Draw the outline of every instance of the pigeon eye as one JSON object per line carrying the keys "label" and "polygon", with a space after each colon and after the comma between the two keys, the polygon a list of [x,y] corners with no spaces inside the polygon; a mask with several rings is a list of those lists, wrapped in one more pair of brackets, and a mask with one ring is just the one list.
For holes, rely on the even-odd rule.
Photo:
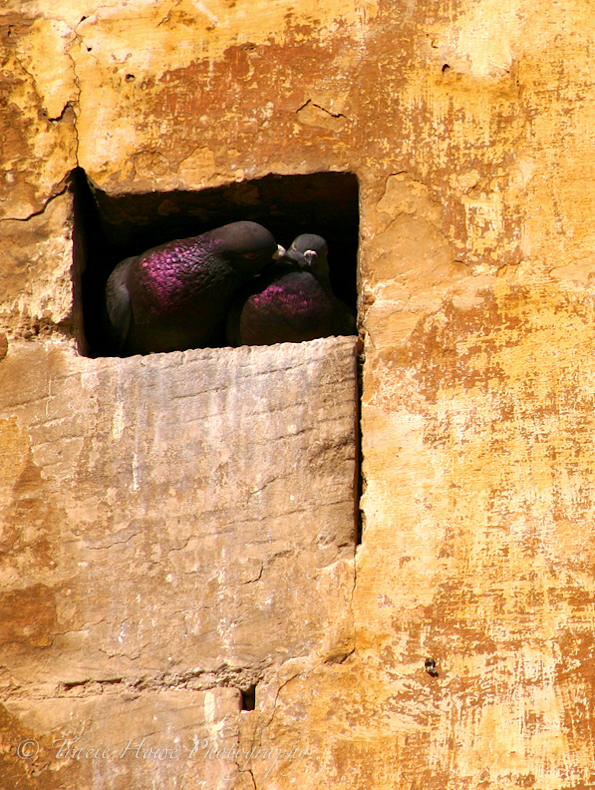
{"label": "pigeon eye", "polygon": [[245,257],[249,259],[254,259],[258,257],[258,253],[254,252],[252,252],[244,255],[244,257]]}

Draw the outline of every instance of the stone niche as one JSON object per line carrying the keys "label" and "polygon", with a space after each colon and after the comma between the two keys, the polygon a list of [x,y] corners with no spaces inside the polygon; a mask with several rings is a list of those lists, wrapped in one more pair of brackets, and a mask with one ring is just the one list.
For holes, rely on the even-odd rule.
{"label": "stone niche", "polygon": [[[268,744],[258,732],[264,717],[273,715],[279,690],[294,675],[320,663],[342,663],[354,649],[352,601],[355,580],[354,557],[359,528],[358,338],[325,338],[301,344],[195,350],[120,359],[104,357],[100,321],[105,280],[119,260],[160,243],[243,218],[263,222],[285,246],[300,232],[318,232],[329,241],[332,286],[355,309],[359,208],[358,180],[350,171],[271,173],[252,179],[219,178],[211,186],[183,180],[174,186],[137,180],[114,188],[79,167],[55,177],[39,208],[19,169],[25,149],[15,144],[8,172],[15,174],[4,220],[0,360],[1,555],[0,582],[1,786],[37,788],[251,787],[253,762],[265,751],[264,772],[278,774],[284,764],[297,767],[307,754],[307,739],[296,727],[294,753]],[[18,37],[13,67],[18,79],[26,50],[34,77],[32,103],[43,82],[40,53],[26,48],[66,33],[60,25],[10,14],[3,29],[8,53]],[[67,137],[76,122],[69,107],[50,116],[45,134]],[[41,133],[30,130],[21,143],[34,143]],[[13,117],[5,117],[3,128],[16,129]]]}
{"label": "stone niche", "polygon": [[[44,325],[8,333],[0,368],[0,421],[2,468],[2,575],[0,648],[6,743],[14,743],[3,760],[2,773],[13,787],[144,788],[161,782],[168,786],[244,786],[251,770],[254,718],[271,709],[286,677],[310,662],[343,662],[353,649],[351,601],[358,525],[359,458],[357,338],[325,338],[301,344],[193,350],[120,359],[101,357],[101,335],[93,331],[106,278],[117,261],[133,251],[242,217],[267,220],[277,236],[317,229],[324,232],[342,265],[333,268],[337,291],[353,304],[358,224],[357,180],[349,174],[271,177],[210,190],[113,196],[91,189],[79,171],[69,180],[69,190],[50,203],[63,209],[57,216],[64,259],[70,251],[72,279],[61,284],[72,301],[60,323],[46,309]],[[42,225],[36,243],[49,245],[57,231]],[[31,275],[31,294],[40,288]]]}
{"label": "stone niche", "polygon": [[[354,648],[351,600],[355,582],[354,557],[359,530],[358,338],[325,338],[301,344],[195,350],[121,359],[105,358],[100,316],[106,279],[119,260],[160,243],[243,218],[263,222],[285,246],[300,232],[318,232],[328,240],[334,292],[355,308],[359,210],[357,177],[350,172],[275,174],[203,188],[110,190],[90,181],[80,166],[59,180],[42,211],[5,220],[0,387],[1,484],[0,651],[2,702],[2,781],[13,787],[48,788],[249,787],[262,740],[266,771],[279,772],[284,753],[257,734],[261,715],[272,715],[279,690],[292,675],[319,663],[344,662]],[[297,766],[307,753],[307,741],[298,730],[288,764]]]}
{"label": "stone niche", "polygon": [[75,236],[79,239],[75,267],[77,273],[75,301],[82,304],[83,324],[77,328],[80,349],[92,356],[102,356],[104,343],[101,333],[101,299],[107,278],[119,261],[172,239],[198,235],[205,230],[243,219],[261,222],[272,232],[278,242],[288,247],[295,236],[305,232],[318,233],[328,241],[330,251],[329,260],[331,283],[335,294],[355,310],[357,301],[356,272],[359,220],[358,184],[355,174],[332,172],[290,176],[270,175],[257,180],[236,182],[220,187],[196,191],[155,192],[114,196],[98,189],[91,191],[83,171],[76,171],[72,183],[75,194]]}

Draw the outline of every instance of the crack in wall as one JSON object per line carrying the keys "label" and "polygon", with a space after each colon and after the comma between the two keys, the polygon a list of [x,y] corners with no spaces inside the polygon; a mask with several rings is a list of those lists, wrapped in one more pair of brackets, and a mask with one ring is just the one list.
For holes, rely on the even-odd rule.
{"label": "crack in wall", "polygon": [[53,117],[49,115],[47,116],[48,120],[53,123],[63,121],[69,109],[73,109],[75,104],[74,100],[68,100],[64,106],[61,112],[58,116]]}
{"label": "crack in wall", "polygon": [[295,111],[297,115],[309,106],[315,107],[328,115],[333,118],[337,119],[341,118],[346,120],[350,120],[345,114],[341,113],[334,113],[323,106],[315,102],[311,99],[309,99]]}
{"label": "crack in wall", "polygon": [[[243,690],[260,682],[265,674],[263,669],[233,668],[211,672],[207,670],[196,670],[180,673],[167,673],[151,676],[137,676],[133,678],[116,677],[112,678],[78,680],[59,684],[54,694],[36,694],[34,690],[26,695],[26,699],[81,698],[100,695],[141,694],[145,692],[178,690],[195,691],[206,691],[217,687]],[[66,51],[72,62],[74,79],[77,90],[76,99],[69,99],[56,117],[47,117],[50,122],[57,123],[65,119],[67,113],[72,110],[75,115],[73,125],[76,141],[76,161],[79,162],[79,147],[78,120],[81,90],[76,58],[72,56],[71,48],[78,43],[84,47],[84,39],[77,31],[78,24],[75,29],[75,37],[70,43]],[[346,118],[342,113],[334,113],[310,100],[312,106],[333,118]],[[18,221],[25,221],[44,212],[49,204],[57,195],[53,195],[45,201],[42,209]],[[256,789],[256,781],[252,768],[239,766],[237,771],[250,775],[252,786]],[[277,553],[270,558],[267,567],[280,557],[291,555],[291,550]],[[286,680],[278,690],[275,699],[275,707],[280,701],[280,693],[290,680]],[[23,688],[10,693],[13,698],[25,698]],[[256,578],[243,583],[248,584],[261,579],[263,572],[262,565]],[[285,516],[304,512],[303,507],[289,511]],[[258,491],[262,491],[276,479],[266,480]],[[353,583],[350,593],[350,602],[353,598],[355,583],[355,565]],[[288,434],[292,436],[303,434],[304,430]],[[343,656],[343,661],[353,653],[353,649]],[[58,195],[63,195],[68,189],[64,186]],[[36,95],[41,103],[41,98],[36,88]],[[298,367],[297,363],[286,368]],[[138,659],[140,652],[132,658]],[[9,217],[0,221],[9,221]]]}
{"label": "crack in wall", "polygon": [[34,699],[83,698],[102,695],[119,695],[125,692],[145,693],[184,690],[191,692],[201,692],[219,688],[229,688],[244,692],[263,680],[265,668],[257,668],[223,667],[219,670],[195,669],[180,673],[161,673],[150,676],[145,675],[128,677],[119,676],[100,679],[85,679],[59,682],[51,691],[29,685],[25,688],[12,683],[10,689],[5,689],[4,693],[5,699]]}
{"label": "crack in wall", "polygon": [[61,191],[53,192],[44,202],[41,208],[33,212],[26,217],[4,217],[0,218],[0,226],[2,223],[15,222],[27,222],[36,217],[43,215],[53,201],[62,196],[70,190],[67,182],[71,175],[69,172],[57,186]]}

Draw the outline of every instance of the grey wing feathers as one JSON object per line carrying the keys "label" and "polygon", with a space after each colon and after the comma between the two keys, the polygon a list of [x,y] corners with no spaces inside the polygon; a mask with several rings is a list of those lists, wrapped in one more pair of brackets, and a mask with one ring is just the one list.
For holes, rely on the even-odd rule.
{"label": "grey wing feathers", "polygon": [[133,262],[137,260],[137,256],[125,259],[118,264],[108,279],[106,287],[106,304],[112,338],[119,352],[123,347],[129,332],[131,320],[131,301],[127,283],[128,271]]}

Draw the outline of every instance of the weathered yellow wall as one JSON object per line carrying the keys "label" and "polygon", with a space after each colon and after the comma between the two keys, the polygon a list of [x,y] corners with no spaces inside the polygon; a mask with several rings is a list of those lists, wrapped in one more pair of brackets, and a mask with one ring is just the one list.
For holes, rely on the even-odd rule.
{"label": "weathered yellow wall", "polygon": [[[595,328],[591,280],[595,267],[595,84],[593,11],[587,0],[448,0],[294,3],[235,0],[119,2],[97,8],[85,2],[41,0],[24,5],[9,0],[0,15],[5,76],[0,84],[0,146],[4,176],[0,180],[2,327],[9,337],[9,356],[23,353],[22,339],[72,355],[70,198],[65,179],[75,164],[84,168],[93,183],[110,195],[201,188],[274,174],[352,170],[359,178],[361,207],[359,267],[360,319],[365,345],[362,406],[364,539],[355,559],[355,575],[335,606],[341,634],[313,640],[307,650],[277,660],[260,685],[256,712],[239,717],[240,742],[283,748],[306,743],[308,755],[272,768],[269,756],[255,758],[237,774],[235,787],[462,788],[586,788],[594,785],[595,563],[593,547]],[[17,716],[27,692],[15,686],[9,666],[4,681],[10,716]],[[7,423],[2,456],[10,464],[15,424]],[[23,787],[55,787],[50,770]],[[8,592],[27,586],[17,577],[3,576]],[[426,657],[437,659],[438,678],[423,668]],[[38,727],[52,733],[51,716]]]}

